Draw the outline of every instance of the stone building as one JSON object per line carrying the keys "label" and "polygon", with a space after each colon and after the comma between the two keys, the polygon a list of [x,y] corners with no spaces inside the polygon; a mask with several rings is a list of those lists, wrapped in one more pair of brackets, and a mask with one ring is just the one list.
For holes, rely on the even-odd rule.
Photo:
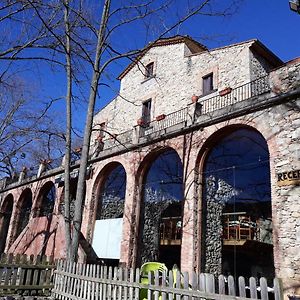
{"label": "stone building", "polygon": [[[284,63],[256,39],[211,50],[188,37],[177,36],[157,41],[144,49],[139,56],[118,76],[121,82],[119,95],[95,116],[84,207],[80,255],[83,260],[102,260],[110,264],[121,264],[132,267],[138,266],[147,261],[159,260],[171,267],[175,263],[180,265],[182,270],[250,276],[282,277],[285,293],[300,292],[300,152],[299,147],[300,125],[300,59]],[[23,170],[18,178],[5,178],[1,183],[0,250],[6,252],[53,255],[57,257],[65,257],[63,210],[63,194],[64,184],[62,166],[51,168],[51,162],[45,162],[34,175]],[[72,187],[76,187],[78,160],[72,164]]]}

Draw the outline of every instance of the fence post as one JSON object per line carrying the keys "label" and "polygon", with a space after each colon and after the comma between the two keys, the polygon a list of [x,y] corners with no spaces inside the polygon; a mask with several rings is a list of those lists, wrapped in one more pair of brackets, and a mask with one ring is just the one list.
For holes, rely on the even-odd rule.
{"label": "fence post", "polygon": [[206,273],[205,276],[206,283],[205,288],[206,292],[213,293],[215,293],[215,279],[213,274],[210,274]]}
{"label": "fence post", "polygon": [[240,275],[238,279],[239,295],[241,297],[246,297],[245,282],[245,278],[241,276]]}
{"label": "fence post", "polygon": [[[169,271],[169,277],[168,275],[169,281],[169,287],[172,288],[174,287],[174,279],[172,270]],[[173,300],[173,293],[168,293],[168,300]]]}
{"label": "fence post", "polygon": [[261,299],[264,300],[268,300],[268,293],[267,280],[263,277],[260,278],[260,279]]}
{"label": "fence post", "polygon": [[229,277],[228,275],[228,291],[229,295],[234,296],[236,296],[235,285],[234,278],[231,274]]}
{"label": "fence post", "polygon": [[[152,298],[152,294],[151,289],[148,288],[147,291],[147,300],[151,300]],[[150,286],[152,283],[152,272],[148,272],[148,285]]]}
{"label": "fence post", "polygon": [[219,294],[225,295],[225,277],[223,275],[219,275],[218,278],[218,284],[219,290]]}
{"label": "fence post", "polygon": [[283,298],[283,294],[282,283],[281,279],[277,278],[275,278],[273,282],[274,282],[274,299],[277,300],[282,300]]}

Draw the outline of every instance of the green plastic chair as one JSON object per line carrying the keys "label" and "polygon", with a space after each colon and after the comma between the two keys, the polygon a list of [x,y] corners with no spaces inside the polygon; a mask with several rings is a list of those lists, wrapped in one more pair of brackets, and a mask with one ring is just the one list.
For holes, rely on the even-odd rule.
{"label": "green plastic chair", "polygon": [[[149,262],[145,263],[141,266],[140,273],[141,274],[140,283],[145,284],[149,284],[148,276],[149,272],[154,272],[158,270],[160,274],[161,273],[169,271],[168,270],[164,263],[154,262]],[[149,291],[145,288],[141,288],[143,289],[140,289],[139,299],[142,300],[146,300],[147,298],[147,291]]]}

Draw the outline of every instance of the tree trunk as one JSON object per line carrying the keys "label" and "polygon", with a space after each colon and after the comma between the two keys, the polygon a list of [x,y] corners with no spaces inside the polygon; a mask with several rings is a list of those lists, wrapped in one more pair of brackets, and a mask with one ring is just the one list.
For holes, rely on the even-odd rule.
{"label": "tree trunk", "polygon": [[85,196],[84,191],[85,182],[87,166],[88,166],[89,150],[92,128],[94,112],[95,103],[97,95],[98,86],[100,75],[99,71],[100,67],[100,61],[103,50],[104,39],[110,10],[111,0],[105,0],[104,5],[100,26],[97,39],[97,45],[94,64],[93,73],[91,84],[88,108],[85,127],[83,144],[80,163],[79,174],[76,197],[75,205],[74,220],[74,229],[72,243],[72,261],[77,260],[79,243],[79,237],[81,229],[82,219],[82,206],[83,200]]}
{"label": "tree trunk", "polygon": [[71,55],[70,30],[69,17],[69,1],[67,0],[64,3],[65,10],[64,11],[64,18],[66,38],[66,43],[65,47],[66,53],[66,61],[67,81],[66,104],[66,144],[64,164],[64,209],[65,231],[67,257],[70,258],[72,253],[71,248],[71,231],[70,208],[70,178],[71,144],[71,138],[72,116],[71,106],[72,94],[72,78]]}

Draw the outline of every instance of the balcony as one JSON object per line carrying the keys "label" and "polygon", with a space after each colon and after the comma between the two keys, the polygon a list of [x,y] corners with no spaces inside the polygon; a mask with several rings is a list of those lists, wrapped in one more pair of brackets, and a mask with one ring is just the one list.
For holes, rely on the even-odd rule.
{"label": "balcony", "polygon": [[[143,125],[137,125],[126,131],[116,135],[112,135],[98,142],[94,146],[94,150],[90,157],[91,162],[103,159],[116,154],[132,150],[143,145],[148,144],[170,137],[181,134],[186,131],[194,130],[220,122],[253,111],[258,110],[270,104],[272,100],[267,93],[270,92],[269,75],[253,81],[233,89],[229,88],[225,94],[221,92],[217,95],[195,103],[191,103],[181,109],[166,115],[162,115],[155,120]],[[37,167],[30,168],[30,171],[21,181],[25,180],[28,182],[35,180],[42,176],[49,176],[63,172],[63,159],[60,158],[60,165],[56,159],[54,164],[48,164],[38,176],[37,170],[42,170]],[[3,190],[9,185],[16,185],[20,183],[20,177],[18,177],[13,180],[6,178],[0,181],[0,186]],[[72,168],[77,168],[79,164],[80,155],[77,160],[72,160]]]}

